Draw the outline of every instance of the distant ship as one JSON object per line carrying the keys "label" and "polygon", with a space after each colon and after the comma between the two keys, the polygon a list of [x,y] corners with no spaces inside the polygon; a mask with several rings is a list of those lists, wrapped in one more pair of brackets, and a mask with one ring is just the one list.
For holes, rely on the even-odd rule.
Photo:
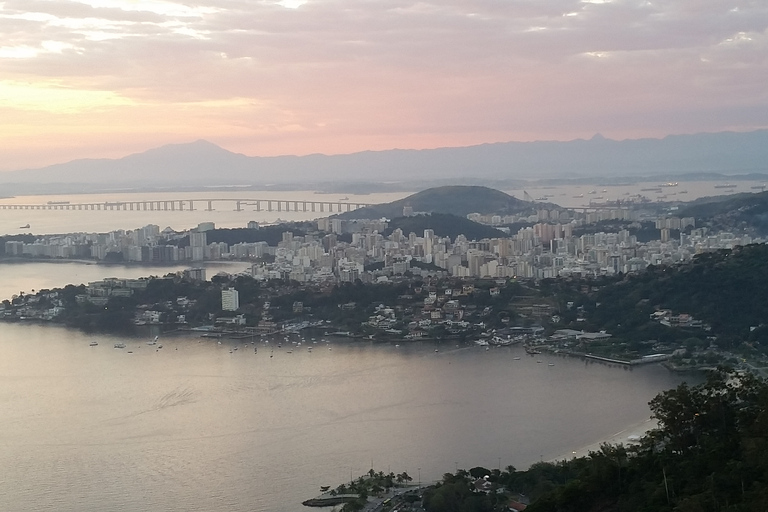
{"label": "distant ship", "polygon": [[20,225],[19,229],[26,229],[30,228],[30,224],[25,224],[27,225],[21,226]]}
{"label": "distant ship", "polygon": [[725,189],[736,188],[736,185],[730,184],[731,183],[727,183],[725,184],[715,185],[714,188],[719,189]]}
{"label": "distant ship", "polygon": [[70,204],[70,201],[48,201],[47,204],[50,205],[65,205]]}

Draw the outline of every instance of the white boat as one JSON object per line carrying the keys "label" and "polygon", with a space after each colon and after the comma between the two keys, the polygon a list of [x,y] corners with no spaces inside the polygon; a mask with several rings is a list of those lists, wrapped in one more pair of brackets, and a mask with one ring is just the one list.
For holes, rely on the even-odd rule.
{"label": "white boat", "polygon": [[502,338],[499,336],[495,336],[490,340],[490,344],[505,346],[511,345],[514,341],[511,337],[505,338],[507,339]]}
{"label": "white boat", "polygon": [[147,342],[147,345],[155,345],[157,344],[158,336],[154,336],[156,337],[154,339]]}
{"label": "white boat", "polygon": [[118,349],[122,349],[126,347],[127,346],[123,343],[116,343],[115,345],[114,343],[114,348]]}

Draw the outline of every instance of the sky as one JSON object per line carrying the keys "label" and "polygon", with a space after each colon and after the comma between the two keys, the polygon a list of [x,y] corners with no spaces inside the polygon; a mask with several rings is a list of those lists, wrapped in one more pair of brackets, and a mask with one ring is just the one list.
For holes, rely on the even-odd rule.
{"label": "sky", "polygon": [[232,151],[254,156],[352,153],[367,150],[464,146],[490,142],[588,139],[596,133],[615,139],[657,137],[673,134],[768,128],[768,2],[761,0],[194,0],[0,0],[0,171],[33,168],[80,158],[116,158],[162,145],[206,139]]}

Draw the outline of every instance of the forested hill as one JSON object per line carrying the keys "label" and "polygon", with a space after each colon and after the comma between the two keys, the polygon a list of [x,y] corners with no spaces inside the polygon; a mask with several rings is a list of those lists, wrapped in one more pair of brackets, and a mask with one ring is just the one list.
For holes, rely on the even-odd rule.
{"label": "forested hill", "polygon": [[[659,427],[633,446],[606,445],[586,456],[556,463],[537,462],[525,471],[516,471],[512,465],[502,470],[478,467],[445,474],[441,482],[425,491],[423,501],[426,512],[506,512],[518,499],[531,500],[527,512],[763,512],[768,508],[768,383],[748,374],[719,371],[711,374],[706,383],[693,387],[683,385],[659,395],[650,402],[652,414],[659,420]],[[473,492],[477,478],[486,480],[490,493]]]}
{"label": "forested hill", "polygon": [[687,313],[711,325],[713,333],[720,337],[746,340],[751,339],[768,346],[768,326],[763,325],[768,319],[768,244],[754,244],[729,250],[704,253],[695,256],[693,262],[675,267],[649,267],[647,271],[634,275],[625,276],[623,280],[601,288],[595,295],[595,304],[599,304],[589,316],[594,328],[604,329],[617,334],[638,329],[648,322],[649,314],[658,308],[670,309],[676,313]]}
{"label": "forested hill", "polygon": [[410,207],[415,212],[438,213],[445,213],[464,217],[470,213],[493,214],[505,215],[510,214],[533,213],[538,206],[549,206],[542,203],[535,203],[521,200],[501,191],[481,186],[443,186],[424,190],[400,200],[384,204],[374,205],[338,215],[338,217],[346,219],[365,219],[392,218],[402,216],[404,207]]}
{"label": "forested hill", "polygon": [[697,219],[697,226],[707,226],[715,230],[753,229],[755,233],[762,235],[768,234],[768,191],[759,193],[748,193],[699,199],[681,208],[678,214],[682,217],[693,217]]}
{"label": "forested hill", "polygon": [[421,237],[425,229],[432,229],[437,237],[448,237],[453,240],[462,233],[469,240],[480,240],[484,238],[497,238],[508,237],[506,233],[492,227],[477,223],[466,218],[448,214],[434,213],[430,215],[420,215],[409,217],[399,217],[391,219],[383,235],[388,236],[396,229],[400,228],[405,236],[412,232]]}

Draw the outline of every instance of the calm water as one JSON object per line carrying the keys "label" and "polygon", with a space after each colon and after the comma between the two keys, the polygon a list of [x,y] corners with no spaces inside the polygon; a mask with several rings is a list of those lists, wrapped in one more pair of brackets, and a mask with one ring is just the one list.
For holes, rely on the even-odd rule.
{"label": "calm water", "polygon": [[[479,347],[421,344],[383,345],[339,340],[310,342],[273,351],[259,339],[256,348],[231,341],[218,342],[191,336],[162,336],[162,350],[145,344],[146,338],[95,336],[61,328],[3,323],[0,327],[0,464],[4,469],[0,485],[0,510],[28,511],[295,511],[323,485],[336,485],[369,469],[403,471],[427,481],[458,467],[524,465],[597,441],[649,416],[646,403],[659,391],[679,381],[657,365],[631,371],[542,354],[540,365],[517,347],[485,351]],[[112,348],[118,340],[129,345],[124,350]]]}
{"label": "calm water", "polygon": [[[370,469],[410,473],[426,482],[458,467],[513,465],[521,468],[601,440],[650,416],[647,403],[656,394],[677,384],[679,379],[657,366],[630,370],[544,355],[539,364],[516,347],[487,351],[475,346],[416,344],[388,345],[332,339],[330,351],[323,341],[273,350],[259,339],[257,349],[225,340],[222,345],[198,337],[163,335],[161,351],[144,343],[150,337],[130,338],[91,335],[62,328],[0,322],[0,510],[19,511],[295,511],[323,485],[337,485]],[[265,221],[246,212],[56,212],[26,212],[39,217],[25,220],[0,211],[4,232],[29,221],[34,232],[94,231],[136,227],[150,223],[184,228],[208,219],[224,226],[243,225],[249,220]],[[110,277],[161,275],[184,267],[111,267],[78,263],[0,263],[0,299],[13,294]],[[209,276],[219,270],[238,271],[243,264],[209,266]],[[113,349],[116,342],[126,343],[127,349]]]}

